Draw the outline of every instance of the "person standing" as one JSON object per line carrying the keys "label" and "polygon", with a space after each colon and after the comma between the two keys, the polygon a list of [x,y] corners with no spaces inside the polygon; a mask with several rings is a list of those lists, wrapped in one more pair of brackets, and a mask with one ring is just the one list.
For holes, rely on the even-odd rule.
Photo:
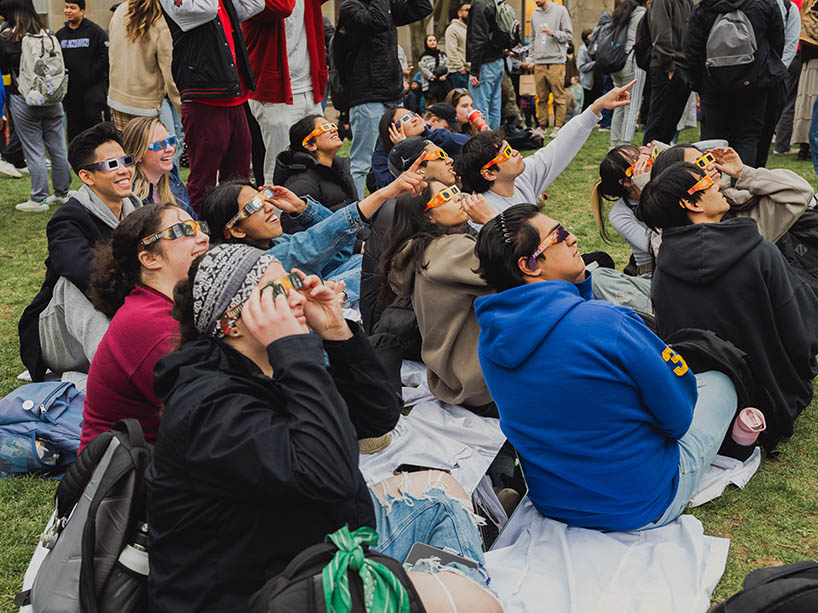
{"label": "person standing", "polygon": [[445,49],[448,56],[449,68],[449,80],[454,88],[467,88],[469,81],[469,70],[470,66],[466,59],[467,22],[471,5],[469,1],[461,0],[457,8],[456,16],[450,23],[445,32]]}
{"label": "person standing", "polygon": [[470,63],[469,91],[473,99],[475,108],[483,113],[489,126],[494,130],[500,125],[502,100],[501,89],[504,66],[505,45],[500,42],[503,38],[497,24],[497,11],[494,0],[475,0],[472,5],[467,35],[466,56]]}
{"label": "person standing", "polygon": [[242,24],[252,71],[258,78],[258,89],[250,94],[249,107],[259,125],[265,147],[264,175],[266,183],[272,183],[277,155],[288,147],[290,127],[306,116],[322,114],[321,104],[327,85],[327,70],[321,4],[321,0],[268,0],[263,11]]}
{"label": "person standing", "polygon": [[[625,47],[627,55],[625,64],[622,69],[611,74],[614,86],[621,87],[636,78],[643,82],[645,73],[641,70],[638,76],[634,53],[631,52],[637,37],[637,29],[646,12],[645,4],[647,0],[623,0],[613,12],[611,25],[614,29],[627,24],[627,35]],[[635,117],[629,122],[630,130],[626,130],[626,115],[635,115],[639,108],[641,101],[641,87],[639,97],[633,96],[629,108],[619,107],[614,110],[611,125],[610,144],[611,148],[624,144],[629,144],[632,138],[635,124]]]}
{"label": "person standing", "polygon": [[531,38],[533,39],[530,59],[534,64],[534,72],[539,102],[538,109],[538,121],[540,129],[546,130],[548,126],[548,96],[553,93],[555,125],[551,137],[555,136],[565,121],[565,68],[567,45],[573,36],[571,18],[566,8],[550,0],[536,0],[537,7],[532,13],[530,21]]}
{"label": "person standing", "polygon": [[693,8],[692,0],[652,0],[647,13],[650,28],[652,47],[648,77],[650,85],[650,109],[644,130],[643,144],[647,144],[655,140],[668,143],[672,141],[676,130],[676,126],[684,110],[691,90],[687,68],[685,45],[688,24]]}
{"label": "person standing", "polygon": [[366,176],[370,168],[372,155],[378,135],[378,123],[386,110],[399,104],[404,93],[404,75],[398,59],[397,26],[418,21],[433,11],[429,0],[345,0],[340,9],[333,46],[333,60],[337,66],[349,110],[353,136],[350,154],[350,168],[359,198],[364,195]]}
{"label": "person standing", "polygon": [[86,5],[85,0],[73,0],[65,2],[64,13],[66,20],[64,27],[56,32],[56,37],[60,41],[65,65],[68,72],[68,90],[63,102],[66,118],[68,140],[71,141],[79,133],[103,120],[106,107],[108,72],[108,38],[105,32],[99,25],[84,17]]}
{"label": "person standing", "polygon": [[198,215],[205,197],[217,182],[235,178],[247,178],[249,174],[251,139],[244,108],[250,92],[255,90],[255,82],[239,23],[264,10],[264,0],[199,0],[194,3],[160,0],[173,41],[172,73],[183,103],[181,113],[188,150],[190,173],[187,185],[192,207]]}
{"label": "person standing", "polygon": [[428,106],[441,102],[452,88],[449,78],[449,70],[447,54],[439,49],[437,39],[434,34],[428,34],[425,39],[425,48],[418,61],[418,66],[422,79],[422,90]]}

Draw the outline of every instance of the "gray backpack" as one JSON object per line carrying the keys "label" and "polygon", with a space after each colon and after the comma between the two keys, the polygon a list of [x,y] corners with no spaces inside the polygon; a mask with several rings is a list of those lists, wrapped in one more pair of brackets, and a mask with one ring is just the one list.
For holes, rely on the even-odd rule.
{"label": "gray backpack", "polygon": [[15,598],[14,603],[33,613],[142,613],[147,611],[147,585],[148,565],[144,473],[151,460],[152,448],[145,442],[140,424],[134,419],[125,419],[116,423],[111,431],[99,435],[88,444],[68,470],[57,488],[55,512],[43,533],[25,576],[23,589]]}
{"label": "gray backpack", "polygon": [[61,102],[65,96],[68,88],[68,76],[59,41],[53,33],[47,30],[42,30],[37,34],[26,34],[21,41],[21,50],[20,68],[17,77],[17,85],[19,92],[29,106],[50,106]]}
{"label": "gray backpack", "polygon": [[743,9],[737,9],[718,16],[710,30],[706,45],[706,59],[705,66],[709,76],[719,89],[735,89],[748,86],[753,81],[756,56],[758,46],[753,26]]}
{"label": "gray backpack", "polygon": [[505,49],[511,49],[521,43],[521,31],[520,22],[514,9],[504,0],[495,0],[497,30],[496,31],[497,36],[494,41],[503,45]]}

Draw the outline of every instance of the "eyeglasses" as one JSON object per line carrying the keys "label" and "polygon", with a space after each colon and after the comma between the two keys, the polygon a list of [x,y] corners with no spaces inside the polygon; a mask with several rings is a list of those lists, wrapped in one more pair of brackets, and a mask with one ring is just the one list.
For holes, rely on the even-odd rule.
{"label": "eyeglasses", "polygon": [[409,122],[413,119],[418,116],[415,112],[410,111],[404,115],[399,119],[394,122],[395,127],[399,129],[401,125]]}
{"label": "eyeglasses", "polygon": [[311,139],[320,135],[324,133],[329,132],[333,130],[337,130],[337,124],[328,122],[317,127],[309,134],[302,140],[302,147],[306,146],[306,145]]}
{"label": "eyeglasses", "polygon": [[709,152],[707,152],[695,160],[694,163],[697,166],[703,169],[709,164],[715,163],[716,160],[713,154]]}
{"label": "eyeglasses", "polygon": [[461,193],[457,186],[451,186],[436,194],[433,198],[428,201],[424,211],[428,211],[430,209],[438,207],[451,200],[457,195]]}
{"label": "eyeglasses", "polygon": [[440,159],[443,160],[449,157],[447,153],[442,149],[438,148],[430,152],[425,152],[424,162],[428,161],[432,161]]}
{"label": "eyeglasses", "polygon": [[163,230],[148,236],[141,239],[140,246],[147,246],[161,239],[174,240],[183,237],[190,237],[194,236],[200,231],[209,235],[209,227],[206,221],[198,221],[188,220],[190,221],[179,222]]}
{"label": "eyeglasses", "polygon": [[135,165],[135,157],[132,155],[125,155],[120,157],[108,159],[103,161],[90,163],[80,166],[80,169],[99,171],[112,171],[117,169],[121,166],[129,167]]}
{"label": "eyeglasses", "polygon": [[170,146],[175,146],[177,143],[177,139],[175,135],[172,135],[167,138],[163,140],[156,141],[150,144],[147,148],[149,150],[156,151],[163,150]]}
{"label": "eyeglasses", "polygon": [[[226,239],[230,239],[230,234],[229,230],[239,222],[249,217],[261,209],[265,206],[265,200],[271,199],[274,195],[272,190],[268,187],[264,187],[259,194],[252,198],[249,202],[244,205],[240,211],[225,224],[224,231],[224,235]],[[274,215],[278,218],[274,210]]]}
{"label": "eyeglasses", "polygon": [[699,191],[703,191],[711,187],[715,182],[713,178],[709,175],[706,174],[690,188],[687,193],[690,195],[692,195]]}
{"label": "eyeglasses", "polygon": [[560,223],[540,244],[534,253],[529,257],[528,264],[530,269],[534,269],[536,266],[536,260],[548,247],[565,241],[571,235]]}
{"label": "eyeglasses", "polygon": [[500,152],[481,168],[481,172],[487,169],[496,164],[502,163],[511,158],[514,153],[514,151],[508,143],[506,145]]}
{"label": "eyeglasses", "polygon": [[470,95],[468,89],[464,88],[455,88],[451,91],[453,91],[456,93],[461,94]]}
{"label": "eyeglasses", "polygon": [[[304,283],[300,276],[296,273],[290,273],[268,284],[262,288],[262,292],[269,287],[273,287],[273,298],[274,300],[281,294],[288,296],[290,291],[298,291],[304,288]],[[220,325],[222,332],[227,335],[233,323],[240,315],[246,302],[244,301],[227,310],[220,319]]]}

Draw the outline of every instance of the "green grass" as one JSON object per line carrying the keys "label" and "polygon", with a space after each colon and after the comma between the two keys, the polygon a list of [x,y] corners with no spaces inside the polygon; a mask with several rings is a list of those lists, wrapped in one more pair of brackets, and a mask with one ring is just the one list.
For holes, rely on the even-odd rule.
{"label": "green grass", "polygon": [[[743,577],[752,569],[810,558],[818,560],[818,465],[818,402],[814,402],[797,421],[795,437],[781,445],[782,454],[776,461],[765,460],[757,474],[744,490],[730,488],[718,500],[692,511],[704,524],[706,533],[731,538],[731,545],[726,571],[714,595],[715,600],[723,599],[740,589]],[[23,370],[18,351],[17,323],[22,312],[38,290],[44,275],[43,262],[47,254],[44,230],[49,213],[18,213],[13,204],[27,200],[30,186],[28,179],[11,179],[0,175],[0,394],[4,395],[21,383],[15,377]],[[51,512],[56,482],[37,478],[0,479],[0,611],[12,611],[12,596],[20,588],[24,572],[38,536]],[[610,245],[603,242],[596,230],[589,206],[591,189],[597,178],[597,168],[608,147],[609,134],[595,131],[588,142],[560,177],[547,189],[546,211],[565,225],[577,236],[583,251],[605,250],[612,255],[621,270],[630,252],[624,241],[617,236]],[[816,176],[810,162],[797,162],[793,156],[771,156],[770,167],[789,167],[815,184]],[[682,142],[697,140],[697,130],[686,130],[682,135]]]}

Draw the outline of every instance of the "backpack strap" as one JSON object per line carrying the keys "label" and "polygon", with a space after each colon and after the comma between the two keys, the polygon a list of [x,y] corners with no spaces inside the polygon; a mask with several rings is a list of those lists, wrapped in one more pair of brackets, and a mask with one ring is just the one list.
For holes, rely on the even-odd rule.
{"label": "backpack strap", "polygon": [[56,515],[58,519],[66,519],[79,500],[82,493],[95,468],[109,446],[114,435],[110,432],[104,432],[93,439],[82,451],[66,472],[57,488],[55,496],[56,504]]}

